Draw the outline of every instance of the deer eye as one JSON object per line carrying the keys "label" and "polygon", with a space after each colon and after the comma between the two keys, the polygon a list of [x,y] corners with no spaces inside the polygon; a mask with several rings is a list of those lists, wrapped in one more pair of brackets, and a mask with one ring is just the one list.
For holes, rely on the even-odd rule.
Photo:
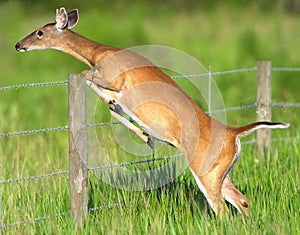
{"label": "deer eye", "polygon": [[38,30],[36,33],[38,38],[41,39],[44,34],[44,31],[42,30]]}

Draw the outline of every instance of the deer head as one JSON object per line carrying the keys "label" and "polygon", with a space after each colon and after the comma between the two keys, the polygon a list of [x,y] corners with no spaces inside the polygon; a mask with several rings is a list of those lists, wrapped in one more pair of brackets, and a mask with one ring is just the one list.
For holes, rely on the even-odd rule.
{"label": "deer head", "polygon": [[56,49],[60,50],[60,48],[56,48],[56,41],[61,37],[65,30],[72,28],[76,25],[79,19],[78,11],[77,9],[73,10],[67,13],[64,7],[56,10],[56,22],[54,23],[47,24],[41,28],[33,32],[15,45],[16,50],[21,52],[25,52],[31,50],[41,50],[49,48]]}

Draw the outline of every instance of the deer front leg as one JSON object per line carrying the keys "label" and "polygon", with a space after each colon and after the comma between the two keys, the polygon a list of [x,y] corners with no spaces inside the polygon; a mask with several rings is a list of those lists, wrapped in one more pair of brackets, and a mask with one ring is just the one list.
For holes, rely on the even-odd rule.
{"label": "deer front leg", "polygon": [[145,143],[148,144],[151,149],[155,148],[154,147],[152,140],[149,138],[148,134],[144,132],[139,128],[132,123],[127,119],[122,116],[118,113],[112,110],[110,110],[111,115],[119,121],[131,131],[137,136]]}
{"label": "deer front leg", "polygon": [[107,104],[110,106],[110,114],[119,121],[137,136],[145,143],[148,144],[151,149],[153,149],[153,145],[154,146],[152,141],[146,133],[132,123],[127,119],[122,116],[122,109],[116,102],[116,101],[119,97],[111,91],[99,87],[90,81],[86,79],[86,84],[94,91],[95,91],[98,96]]}

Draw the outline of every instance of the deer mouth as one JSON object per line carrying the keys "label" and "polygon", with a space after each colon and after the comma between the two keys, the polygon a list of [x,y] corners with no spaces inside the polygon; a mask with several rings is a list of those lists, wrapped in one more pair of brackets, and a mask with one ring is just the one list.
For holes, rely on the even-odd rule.
{"label": "deer mouth", "polygon": [[27,48],[23,47],[20,46],[20,43],[18,43],[15,45],[15,49],[18,51],[22,52],[26,52],[27,50]]}

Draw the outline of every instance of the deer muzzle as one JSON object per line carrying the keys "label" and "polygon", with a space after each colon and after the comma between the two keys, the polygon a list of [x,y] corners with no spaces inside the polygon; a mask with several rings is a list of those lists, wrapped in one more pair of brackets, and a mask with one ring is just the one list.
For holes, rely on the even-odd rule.
{"label": "deer muzzle", "polygon": [[15,49],[18,51],[22,52],[26,52],[28,50],[26,48],[22,46],[20,42],[19,42],[15,45]]}

